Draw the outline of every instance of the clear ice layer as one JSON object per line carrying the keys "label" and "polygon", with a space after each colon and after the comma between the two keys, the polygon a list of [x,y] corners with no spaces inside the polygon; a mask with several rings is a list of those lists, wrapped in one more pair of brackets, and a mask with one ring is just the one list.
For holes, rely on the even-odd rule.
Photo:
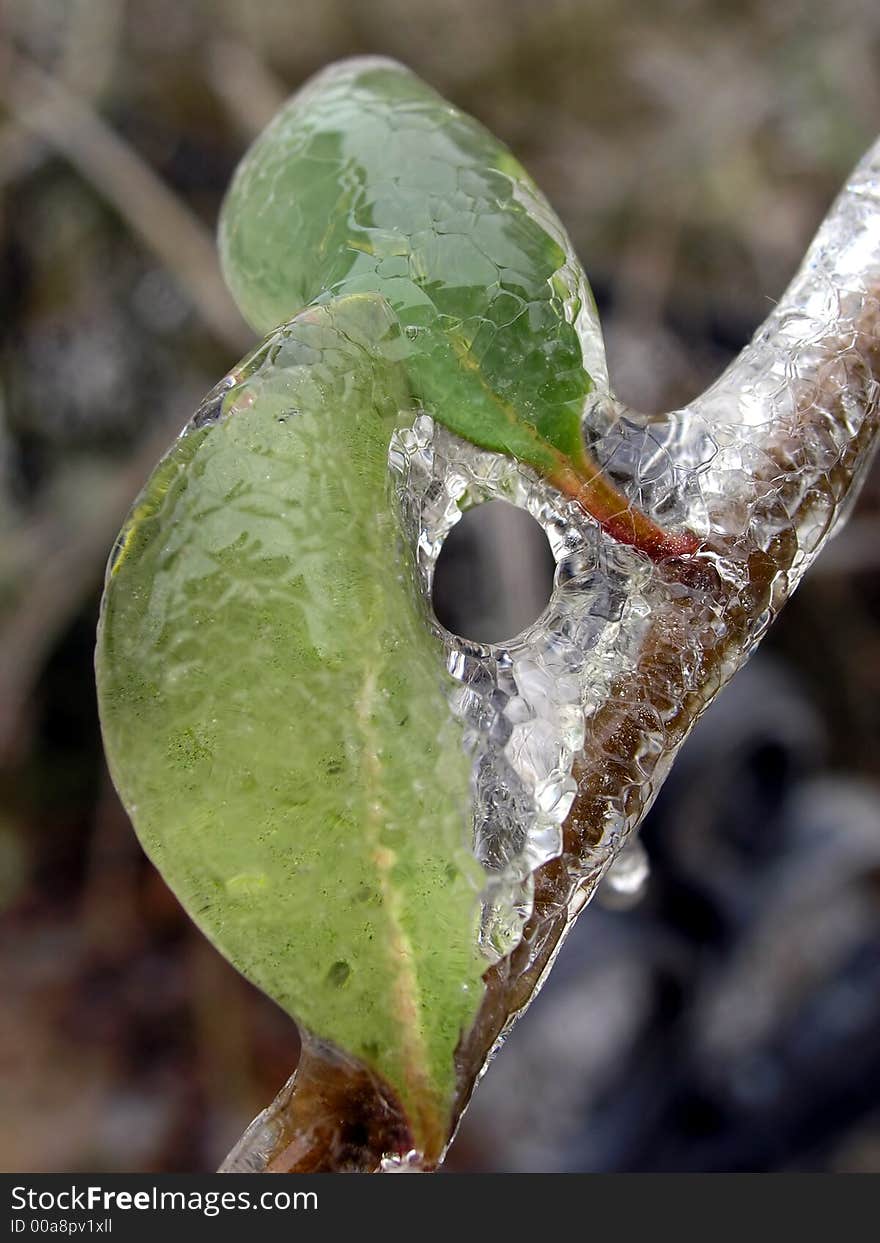
{"label": "clear ice layer", "polygon": [[[683,736],[674,726],[684,696],[707,702],[757,642],[777,609],[846,511],[840,503],[850,484],[849,464],[876,432],[877,386],[872,368],[879,346],[876,290],[880,257],[878,146],[860,164],[811,247],[801,272],[753,340],[703,398],[663,419],[645,419],[622,408],[608,389],[598,325],[589,307],[577,325],[585,353],[599,382],[584,411],[584,434],[598,462],[635,506],[667,529],[689,529],[704,541],[702,582],[675,580],[639,552],[609,539],[585,511],[508,457],[478,449],[423,415],[395,435],[389,455],[407,538],[416,550],[421,590],[429,600],[434,569],[444,539],[465,509],[489,500],[502,499],[528,511],[544,529],[556,561],[554,591],[546,610],[530,628],[503,644],[479,644],[440,630],[455,687],[450,699],[473,757],[474,849],[488,876],[482,923],[483,950],[493,960],[515,947],[531,914],[534,872],[562,851],[563,828],[577,794],[576,766],[601,764],[596,718],[627,674],[637,668],[651,633],[677,624],[680,648],[666,707],[645,703],[637,760],[621,771],[621,797],[606,799],[593,857],[579,860],[583,874],[599,877],[649,806]],[[779,560],[765,606],[749,619],[736,616],[750,601],[758,555]]]}

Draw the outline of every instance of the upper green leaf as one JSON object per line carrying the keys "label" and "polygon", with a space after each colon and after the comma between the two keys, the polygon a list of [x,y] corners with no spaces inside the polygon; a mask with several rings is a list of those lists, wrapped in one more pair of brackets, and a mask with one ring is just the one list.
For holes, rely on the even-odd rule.
{"label": "upper green leaf", "polygon": [[457,110],[402,66],[386,61],[347,61],[321,74],[289,102],[243,159],[223,209],[220,249],[228,281],[245,315],[260,332],[268,331],[306,305],[356,291],[379,291],[395,311],[409,341],[408,373],[413,394],[429,414],[474,443],[512,455],[552,477],[566,463],[584,469],[581,419],[591,385],[575,323],[579,314],[599,339],[590,292],[562,227],[524,169],[481,124]]}

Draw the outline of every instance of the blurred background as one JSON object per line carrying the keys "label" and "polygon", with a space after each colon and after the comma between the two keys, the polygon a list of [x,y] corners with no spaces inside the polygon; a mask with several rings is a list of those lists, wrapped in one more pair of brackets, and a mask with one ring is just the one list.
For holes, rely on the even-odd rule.
{"label": "blurred background", "polygon": [[[251,343],[219,277],[212,233],[222,195],[241,152],[291,90],[332,58],[372,51],[397,56],[503,137],[534,174],[567,225],[598,295],[617,392],[635,408],[661,412],[699,393],[749,337],[785,285],[847,171],[880,129],[880,9],[875,0],[777,1],[523,0],[7,0],[0,13],[0,618],[0,979],[0,1168],[7,1170],[210,1170],[289,1075],[297,1055],[293,1024],[238,977],[195,931],[141,852],[104,771],[94,697],[91,655],[104,560],[129,503],[157,457],[206,392]],[[479,1089],[448,1164],[452,1170],[880,1170],[880,473],[873,471],[849,525],[826,551],[756,657],[695,731],[643,832],[653,876],[642,904],[627,913],[593,904],[582,918],[545,989]],[[498,516],[460,530],[438,585],[437,609],[451,625],[497,638],[546,599],[546,551]]]}

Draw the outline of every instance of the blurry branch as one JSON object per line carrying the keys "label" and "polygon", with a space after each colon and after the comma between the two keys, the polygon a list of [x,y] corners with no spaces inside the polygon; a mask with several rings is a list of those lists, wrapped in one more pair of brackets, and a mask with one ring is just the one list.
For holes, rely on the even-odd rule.
{"label": "blurry branch", "polygon": [[124,6],[121,0],[69,0],[68,7],[69,19],[68,32],[60,62],[52,77],[62,80],[78,98],[94,99],[100,96],[112,76],[116,61],[124,15]]}
{"label": "blurry branch", "polygon": [[[6,46],[0,92],[14,120],[0,132],[0,155],[7,175],[33,165],[35,152],[20,140],[25,130],[65,157],[92,186],[117,209],[125,222],[148,246],[181,286],[217,338],[238,357],[252,341],[224,286],[211,235],[143,160],[101,120],[89,103]],[[90,507],[92,517],[77,522],[53,513],[25,530],[5,548],[5,577],[22,585],[2,634],[0,653],[0,757],[8,757],[18,735],[28,695],[59,632],[75,614],[86,594],[97,585],[103,563],[128,506],[169,439],[170,429],[165,427],[140,448]],[[73,79],[82,80],[82,50],[92,40],[85,40],[79,51],[71,51]],[[101,74],[92,77],[88,86],[99,90]],[[34,568],[22,575],[21,561]]]}
{"label": "blurry branch", "polygon": [[[81,102],[94,104],[111,79],[117,56],[123,13],[120,0],[71,0],[66,12],[66,27],[63,45],[51,70],[51,77],[65,85]],[[31,172],[46,158],[51,148],[13,119],[0,127],[0,185],[12,182]],[[24,31],[17,30],[14,18],[7,18],[7,39],[0,44],[0,81],[9,76],[12,51],[10,35],[22,36]]]}
{"label": "blurry branch", "polygon": [[272,73],[261,58],[243,42],[217,38],[209,44],[206,56],[206,65],[208,80],[243,137],[250,139],[258,135],[283,105],[289,93],[282,82]]}
{"label": "blurry branch", "polygon": [[208,231],[138,155],[104,123],[93,109],[25,58],[17,54],[10,57],[8,78],[0,90],[15,119],[68,159],[81,175],[118,210],[125,221],[170,271],[218,339],[238,357],[253,341],[244,325],[221,278],[214,244]]}

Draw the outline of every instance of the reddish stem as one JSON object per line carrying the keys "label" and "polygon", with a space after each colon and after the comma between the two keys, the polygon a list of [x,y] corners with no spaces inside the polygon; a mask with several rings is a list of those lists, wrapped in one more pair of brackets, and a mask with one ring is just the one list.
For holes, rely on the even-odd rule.
{"label": "reddish stem", "polygon": [[612,538],[619,542],[636,548],[655,562],[696,553],[702,544],[690,531],[667,532],[646,515],[632,505],[592,460],[585,454],[581,470],[575,470],[571,465],[560,465],[547,479],[562,493],[578,502]]}

